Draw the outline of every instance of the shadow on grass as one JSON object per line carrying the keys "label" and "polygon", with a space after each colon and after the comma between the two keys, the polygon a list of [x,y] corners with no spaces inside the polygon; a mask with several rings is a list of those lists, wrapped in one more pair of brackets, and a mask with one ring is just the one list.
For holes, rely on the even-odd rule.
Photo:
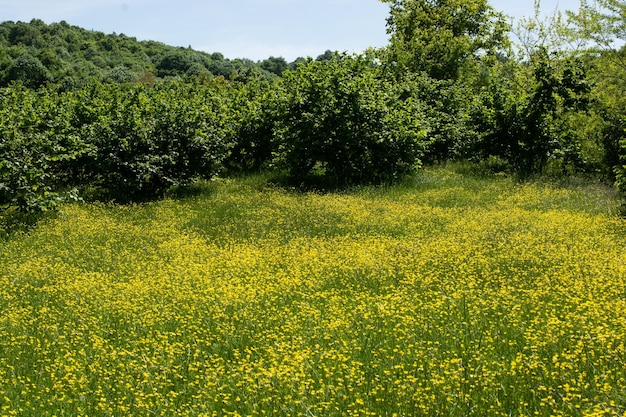
{"label": "shadow on grass", "polygon": [[309,193],[324,194],[348,192],[353,191],[367,187],[381,187],[401,184],[405,182],[410,176],[392,182],[388,181],[342,181],[330,176],[313,174],[306,176],[299,176],[295,177],[284,173],[275,173],[267,178],[267,185],[299,193]]}
{"label": "shadow on grass", "polygon": [[208,180],[203,180],[195,182],[189,184],[177,186],[173,186],[164,193],[164,197],[173,199],[177,200],[191,198],[213,194],[215,191],[215,187],[212,181]]}
{"label": "shadow on grass", "polygon": [[54,218],[58,214],[54,211],[25,213],[20,211],[12,207],[0,209],[0,241],[6,240],[16,233],[25,233],[42,221]]}
{"label": "shadow on grass", "polygon": [[[100,203],[115,206],[122,206],[140,204],[147,204],[160,201],[164,198],[180,200],[211,194],[215,192],[215,185],[210,181],[199,181],[190,184],[172,187],[158,195],[124,195],[97,188],[86,188],[80,189],[78,201],[87,205]],[[26,233],[43,221],[53,219],[57,216],[58,210],[23,212],[18,207],[8,206],[0,206],[0,241],[5,241],[15,234]],[[58,207],[62,211],[62,206]]]}

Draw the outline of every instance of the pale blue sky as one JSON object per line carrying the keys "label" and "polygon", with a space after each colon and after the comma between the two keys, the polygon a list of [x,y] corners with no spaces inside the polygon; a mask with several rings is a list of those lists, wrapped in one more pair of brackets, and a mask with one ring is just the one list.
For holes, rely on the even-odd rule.
{"label": "pale blue sky", "polygon": [[[385,28],[388,6],[377,0],[232,0],[228,1],[196,0],[0,0],[0,21],[29,21],[35,17],[49,23],[64,20],[70,24],[107,33],[121,33],[143,40],[154,40],[175,46],[191,46],[195,49],[210,52],[220,52],[229,58],[248,58],[256,61],[272,56],[281,56],[290,61],[300,56],[317,56],[327,49],[362,53],[367,47],[383,47],[388,39]],[[491,0],[492,5],[497,9],[515,17],[533,14],[534,0]],[[577,9],[580,0],[542,0],[543,11],[551,11],[558,7],[562,9]]]}

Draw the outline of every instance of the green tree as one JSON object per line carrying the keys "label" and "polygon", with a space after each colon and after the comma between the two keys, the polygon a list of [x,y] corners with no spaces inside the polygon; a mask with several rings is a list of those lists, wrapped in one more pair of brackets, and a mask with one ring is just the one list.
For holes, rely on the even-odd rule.
{"label": "green tree", "polygon": [[260,63],[260,67],[264,69],[269,72],[273,73],[279,76],[281,76],[284,71],[288,69],[288,64],[283,57],[273,57],[273,56],[265,60]]}
{"label": "green tree", "polygon": [[52,77],[50,73],[47,69],[37,58],[30,55],[22,55],[16,59],[8,69],[5,81],[17,81],[22,82],[26,87],[36,88],[40,87],[51,81]]}
{"label": "green tree", "polygon": [[[532,69],[532,75],[528,77],[520,76],[519,72],[512,78],[501,77],[491,80],[491,84],[482,91],[481,99],[474,108],[474,120],[479,138],[474,149],[476,154],[484,159],[490,156],[495,156],[503,159],[517,172],[523,176],[541,172],[550,160],[559,157],[575,163],[578,156],[576,152],[571,152],[576,145],[571,128],[566,122],[568,114],[585,109],[588,103],[589,85],[586,81],[586,67],[579,59],[556,59],[544,49],[538,49],[524,67]],[[520,87],[520,81],[525,84]]]}
{"label": "green tree", "polygon": [[613,50],[615,45],[614,40],[626,40],[626,1],[622,0],[595,0],[591,3],[587,0],[581,0],[580,7],[578,12],[569,12],[570,21],[575,24],[575,35],[579,38],[590,40],[597,46],[609,50]]}
{"label": "green tree", "polygon": [[184,74],[189,69],[193,62],[192,58],[188,52],[184,50],[178,50],[166,54],[157,65],[156,67],[159,76],[171,76]]}
{"label": "green tree", "polygon": [[335,56],[335,54],[334,52],[330,50],[326,50],[323,54],[319,55],[316,59],[318,61],[328,61],[332,60]]}
{"label": "green tree", "polygon": [[[229,60],[219,53],[210,54],[190,49],[170,46],[154,41],[138,41],[134,37],[86,30],[63,22],[47,25],[39,20],[34,20],[29,23],[0,22],[0,87],[5,87],[13,81],[19,81],[32,88],[37,88],[44,84],[57,86],[66,91],[79,88],[95,80],[123,80],[127,78],[120,69],[125,68],[132,74],[152,73],[161,78],[192,76],[210,77],[209,71],[214,75],[222,75],[226,78],[245,82],[253,78],[257,72],[267,79],[276,76],[263,68],[261,64],[246,60]],[[279,74],[286,65],[278,59],[272,59],[271,70]],[[23,60],[17,61],[8,76],[9,68],[21,56],[30,56],[36,58],[39,62],[32,61],[25,66]],[[46,68],[47,74],[42,69],[39,64]]]}
{"label": "green tree", "polygon": [[299,181],[320,180],[327,185],[343,185],[392,181],[412,171],[419,165],[425,142],[426,133],[419,101],[415,99],[412,91],[403,91],[403,85],[387,81],[379,77],[379,72],[370,57],[364,56],[353,57],[338,55],[330,61],[309,61],[299,64],[295,71],[285,73],[282,98],[275,132],[279,145],[277,162],[286,168],[292,179]]}
{"label": "green tree", "polygon": [[495,11],[486,0],[380,0],[390,4],[390,15],[387,20],[387,30],[390,35],[390,43],[385,52],[385,62],[397,72],[424,72],[436,79],[457,79],[463,66],[466,62],[486,53],[492,53],[508,45],[508,26],[502,14]]}
{"label": "green tree", "polygon": [[41,20],[33,19],[30,23],[18,22],[12,25],[9,35],[9,41],[13,44],[19,44],[32,47],[41,47],[45,45],[45,43],[41,35],[41,29],[46,26]]}
{"label": "green tree", "polygon": [[626,195],[626,49],[623,45],[626,40],[626,1],[622,0],[581,0],[579,11],[568,15],[574,28],[572,32],[574,37],[590,42],[590,51],[596,59],[597,64],[595,97],[599,104],[599,112],[603,118],[602,141],[604,145],[605,161],[612,166],[618,188]]}
{"label": "green tree", "polygon": [[135,74],[127,68],[123,66],[119,66],[114,68],[105,74],[103,78],[103,82],[119,83],[123,83],[130,82],[137,77]]}

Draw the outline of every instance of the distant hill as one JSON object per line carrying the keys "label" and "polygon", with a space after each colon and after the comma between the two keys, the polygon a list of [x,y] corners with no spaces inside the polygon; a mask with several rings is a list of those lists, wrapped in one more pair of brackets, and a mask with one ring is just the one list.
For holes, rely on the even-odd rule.
{"label": "distant hill", "polygon": [[0,88],[14,82],[20,82],[29,87],[35,88],[45,85],[55,85],[64,90],[76,89],[93,79],[110,82],[152,81],[160,78],[196,76],[222,76],[228,79],[246,81],[253,73],[265,78],[276,77],[296,62],[289,64],[282,58],[271,57],[260,62],[244,59],[227,59],[220,53],[206,53],[187,48],[170,46],[156,41],[141,41],[123,34],[107,34],[70,25],[65,21],[49,24],[34,18],[30,23],[6,21],[0,24]]}

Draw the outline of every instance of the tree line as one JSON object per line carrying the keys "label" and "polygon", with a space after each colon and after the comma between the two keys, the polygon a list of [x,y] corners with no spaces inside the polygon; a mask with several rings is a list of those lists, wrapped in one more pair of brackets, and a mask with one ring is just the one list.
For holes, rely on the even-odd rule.
{"label": "tree line", "polygon": [[[483,0],[383,0],[389,4],[389,45],[354,55],[330,51],[314,60],[310,58],[287,64],[282,58],[272,58],[256,64],[149,42],[139,42],[122,35],[104,35],[60,24],[6,22],[0,25],[0,72],[3,84],[0,93],[0,205],[28,211],[49,210],[65,199],[86,197],[120,201],[134,201],[161,197],[169,187],[216,176],[267,169],[278,170],[291,183],[324,187],[393,182],[427,164],[453,159],[470,159],[484,171],[507,171],[523,177],[548,172],[564,175],[586,172],[609,180],[626,193],[626,98],[625,91],[626,51],[612,42],[623,38],[626,3],[618,0],[599,0],[592,5],[582,1],[579,11],[542,20],[538,13],[511,28],[508,19]],[[220,73],[218,64],[240,66],[233,72]]]}
{"label": "tree line", "polygon": [[221,76],[230,80],[244,80],[258,76],[269,79],[279,75],[285,70],[293,67],[301,58],[291,63],[280,57],[272,57],[260,62],[244,59],[227,59],[220,52],[208,53],[182,47],[175,47],[152,41],[141,41],[123,34],[107,34],[70,25],[66,22],[47,24],[37,18],[27,22],[16,22],[6,21],[0,24],[0,87],[6,87],[15,82],[19,82],[30,88],[51,87],[64,91],[78,89],[94,81],[113,83],[136,82],[153,82],[159,79],[194,76],[212,77]]}

